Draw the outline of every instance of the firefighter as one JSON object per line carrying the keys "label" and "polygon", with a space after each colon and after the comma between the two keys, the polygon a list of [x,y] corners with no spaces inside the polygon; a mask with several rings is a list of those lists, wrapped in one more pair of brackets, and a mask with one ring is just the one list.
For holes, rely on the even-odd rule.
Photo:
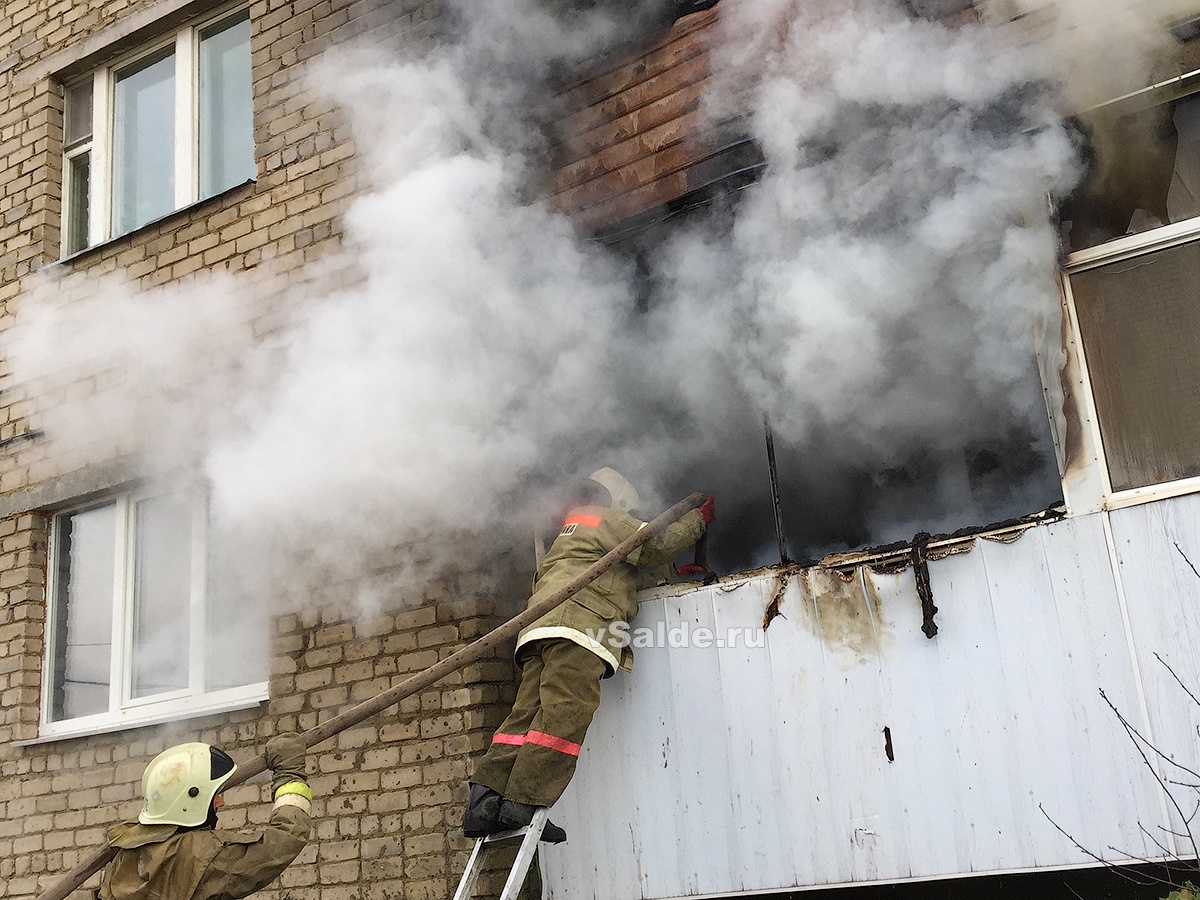
{"label": "firefighter", "polygon": [[267,827],[248,832],[216,829],[218,810],[224,806],[221,790],[237,768],[232,759],[220,749],[204,743],[186,743],[166,749],[150,762],[142,776],[143,806],[136,822],[118,824],[109,830],[108,843],[119,851],[102,875],[99,900],[203,900],[245,897],[265,887],[293,861],[308,841],[312,795],[305,774],[305,746],[299,735],[288,731],[269,739],[265,749],[267,766],[272,772],[273,807]]}
{"label": "firefighter", "polygon": [[[665,565],[698,540],[715,516],[714,499],[709,496],[699,509],[690,511],[573,596],[525,628],[518,637],[515,657],[522,670],[516,701],[472,776],[462,831],[470,838],[528,825],[537,808],[553,806],[573,776],[584,735],[600,702],[600,682],[619,668],[628,671],[633,664],[627,625],[636,613],[638,570]],[[567,583],[646,524],[638,518],[638,496],[632,485],[612,468],[602,468],[579,485],[563,526],[539,567],[529,605],[534,605]],[[548,822],[542,839],[556,843],[566,839],[564,830]]]}

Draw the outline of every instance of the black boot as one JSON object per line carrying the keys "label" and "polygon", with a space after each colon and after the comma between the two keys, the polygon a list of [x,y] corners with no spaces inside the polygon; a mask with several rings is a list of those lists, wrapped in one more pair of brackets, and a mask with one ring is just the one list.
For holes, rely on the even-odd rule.
{"label": "black boot", "polygon": [[[538,807],[505,799],[500,805],[498,819],[501,826],[506,830],[516,829],[529,825]],[[541,840],[555,845],[566,841],[566,833],[564,829],[547,820],[541,836]]]}
{"label": "black boot", "polygon": [[471,784],[468,806],[464,815],[462,825],[464,836],[477,839],[506,829],[497,821],[502,799],[499,793],[483,785]]}

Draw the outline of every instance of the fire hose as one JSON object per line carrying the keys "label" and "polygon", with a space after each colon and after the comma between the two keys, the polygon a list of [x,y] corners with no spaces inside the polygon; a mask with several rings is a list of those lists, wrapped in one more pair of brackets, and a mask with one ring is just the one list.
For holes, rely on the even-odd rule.
{"label": "fire hose", "polygon": [[[571,597],[666,527],[691,510],[699,507],[706,497],[702,494],[694,493],[671,507],[614,548],[561,588],[487,634],[419,673],[301,734],[306,748],[310,748],[412,696],[468,664],[492,654],[498,646],[513,638],[524,628]],[[115,857],[117,849],[106,845],[75,867],[50,888],[38,896],[35,900],[63,900]],[[241,764],[225,784],[225,790],[240,784],[267,770],[265,755],[261,754],[248,762]]]}

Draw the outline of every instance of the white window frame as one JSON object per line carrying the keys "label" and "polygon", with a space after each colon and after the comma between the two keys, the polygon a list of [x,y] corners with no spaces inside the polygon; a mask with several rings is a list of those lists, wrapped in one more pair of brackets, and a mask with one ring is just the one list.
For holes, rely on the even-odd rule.
{"label": "white window frame", "polygon": [[1096,403],[1070,277],[1081,272],[1200,240],[1200,216],[1148,231],[1120,238],[1069,254],[1061,270],[1061,282],[1071,342],[1084,389],[1080,393],[1081,425],[1085,430],[1095,471],[1081,492],[1071,499],[1070,507],[1081,512],[1102,509],[1113,510],[1200,492],[1200,476],[1121,490],[1113,489]]}
{"label": "white window frame", "polygon": [[[1078,375],[1077,408],[1083,433],[1082,454],[1088,462],[1081,472],[1073,473],[1069,481],[1064,474],[1064,495],[1072,514],[1118,509],[1200,492],[1200,476],[1117,491],[1113,488],[1074,296],[1070,277],[1084,271],[1200,240],[1200,215],[1182,221],[1119,237],[1069,253],[1059,271],[1067,334],[1063,335],[1064,345],[1073,361]],[[1084,112],[1104,107],[1148,108],[1190,96],[1200,97],[1200,68],[1099,104]],[[1048,396],[1062,397],[1062,388],[1047,371],[1046,387]],[[1051,412],[1052,431],[1062,460],[1064,449]]]}
{"label": "white window frame", "polygon": [[[38,740],[99,733],[256,705],[269,697],[267,680],[213,691],[205,690],[207,650],[207,500],[201,492],[185,493],[191,507],[191,533],[189,615],[189,660],[188,687],[141,698],[132,698],[135,540],[134,515],[137,502],[177,492],[143,489],[115,494],[56,511],[51,522],[48,559],[46,640],[42,676],[41,719]],[[64,516],[115,503],[116,539],[113,550],[116,561],[112,607],[112,648],[109,677],[109,707],[107,711],[52,722],[51,686],[58,649],[56,645],[60,610],[57,594],[57,560],[60,524]]]}
{"label": "white window frame", "polygon": [[[248,11],[250,4],[240,0],[202,19],[194,21],[155,41],[141,45],[88,75],[92,82],[92,138],[63,151],[62,236],[70,233],[69,165],[71,159],[86,152],[91,154],[90,169],[88,248],[132,232],[115,232],[112,221],[114,91],[117,73],[168,47],[173,47],[175,64],[175,154],[173,214],[201,200],[199,158],[199,48],[201,32],[232,16]],[[81,249],[67,250],[64,240],[62,257],[72,255]],[[81,83],[77,80],[65,86]]]}

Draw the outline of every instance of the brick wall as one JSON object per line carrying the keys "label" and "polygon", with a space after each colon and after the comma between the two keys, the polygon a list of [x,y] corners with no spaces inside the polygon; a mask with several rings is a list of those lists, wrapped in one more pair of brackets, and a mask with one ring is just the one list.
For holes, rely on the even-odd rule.
{"label": "brick wall", "polygon": [[[250,6],[257,183],[231,190],[71,259],[70,271],[99,275],[119,270],[147,287],[172,282],[204,268],[250,273],[268,256],[273,277],[259,288],[266,298],[342,239],[340,220],[360,183],[348,128],[329,100],[306,94],[301,78],[302,66],[333,44],[369,32],[375,40],[396,45],[429,39],[436,24],[436,0],[358,0],[354,2],[258,0]],[[97,35],[130,13],[155,8],[156,3],[15,2],[5,4],[0,43],[0,245],[0,339],[12,324],[25,277],[58,258],[61,193],[62,89],[53,77],[37,77],[41,57]],[[0,494],[24,489],[83,465],[81,460],[48,462],[34,440],[7,445],[2,443],[36,429],[36,400],[23,385],[13,384],[5,361],[0,378]],[[250,314],[270,318],[269,302]]]}
{"label": "brick wall", "polygon": [[[500,604],[467,577],[432,585],[420,596],[396,597],[368,622],[329,607],[274,620],[269,702],[263,706],[160,726],[18,746],[37,737],[44,633],[49,498],[63,499],[126,479],[125,447],[65,457],[38,436],[40,411],[57,400],[13,379],[6,359],[0,362],[0,641],[0,899],[29,899],[101,846],[107,826],[137,815],[143,766],[158,752],[181,740],[205,740],[247,760],[279,729],[307,729],[423,668],[491,629],[512,609],[513,597]],[[257,179],[71,259],[66,290],[86,292],[91,276],[120,270],[144,287],[178,281],[200,270],[222,269],[248,281],[262,302],[246,314],[269,332],[280,289],[341,241],[341,216],[362,184],[348,127],[330,102],[305,94],[300,67],[332,45],[363,33],[396,46],[429,39],[437,29],[436,1],[256,0],[250,10]],[[471,845],[452,827],[464,801],[469,759],[485,747],[512,697],[514,672],[505,647],[495,655],[312,751],[307,762],[316,794],[315,840],[267,896],[327,900],[444,897],[456,881]],[[0,338],[12,327],[27,277],[58,258],[63,97],[52,67],[63,51],[102,39],[125,22],[169,6],[172,24],[184,20],[191,8],[177,1],[11,0],[0,13]],[[270,813],[265,782],[231,789],[221,823],[230,827],[260,825]],[[92,897],[97,876],[77,896]]]}
{"label": "brick wall", "polygon": [[[279,730],[305,730],[423,669],[499,624],[521,597],[484,592],[483,581],[466,575],[430,585],[419,595],[395,597],[368,621],[331,605],[274,617],[268,702],[263,706],[157,726],[37,743],[45,630],[48,534],[53,506],[136,478],[131,446],[93,446],[64,453],[40,436],[42,412],[62,398],[14,380],[6,359],[0,359],[0,900],[30,899],[100,847],[106,827],[137,815],[143,767],[157,752],[182,740],[206,740],[248,760]],[[178,282],[201,270],[222,270],[252,286],[257,302],[245,312],[261,335],[275,327],[282,289],[302,278],[342,240],[341,217],[363,182],[347,124],[329,101],[305,93],[302,65],[332,45],[364,33],[393,46],[430,40],[438,27],[436,0],[255,0],[251,7],[251,45],[257,179],[56,265],[66,297],[85,296],[95,275],[119,271],[143,288]],[[293,900],[431,900],[451,893],[471,847],[457,830],[471,758],[484,750],[516,690],[508,647],[314,750],[307,761],[315,792],[315,840],[265,895]],[[79,74],[159,30],[163,33],[214,4],[171,0],[8,0],[0,17],[0,342],[12,328],[28,277],[59,258],[63,92],[55,73]],[[697,41],[714,16],[702,13],[681,23],[640,61],[587,77],[572,89],[582,111],[566,123],[568,165],[561,173],[556,202],[588,224],[600,224],[677,194],[693,148],[685,136],[697,116],[697,79],[706,65]],[[269,813],[266,784],[261,781],[229,790],[221,824],[234,828],[262,824]],[[605,150],[628,136],[627,165],[612,163]],[[611,191],[633,196],[633,205],[611,202]],[[69,386],[74,395],[100,388],[91,382]],[[98,877],[75,896],[92,897]],[[495,891],[500,871],[480,885]]]}
{"label": "brick wall", "polygon": [[650,47],[591,72],[562,91],[562,104],[569,114],[556,126],[560,141],[556,161],[558,166],[546,186],[554,206],[590,228],[603,228],[694,191],[713,177],[712,167],[705,165],[720,152],[720,136],[706,123],[700,101],[709,75],[708,43],[712,38],[720,6],[684,17]]}
{"label": "brick wall", "polygon": [[[274,624],[270,700],[265,708],[195,719],[173,729],[147,728],[23,748],[0,745],[0,898],[26,898],[47,887],[101,846],[106,826],[135,816],[140,804],[139,779],[147,761],[178,740],[199,740],[224,747],[238,760],[256,756],[269,736],[282,730],[307,730],[423,669],[499,624],[489,600],[478,596],[447,601],[437,585],[411,602],[429,604],[356,622],[318,611],[280,617]],[[484,750],[513,693],[513,671],[507,648],[311,750],[307,764],[314,793],[314,839],[277,883],[257,896],[312,900],[389,900],[445,897],[460,876],[472,844],[456,832],[470,760]],[[5,710],[37,708],[37,653],[14,644],[36,642],[0,625]],[[227,791],[222,827],[262,826],[269,814],[268,784],[261,780]],[[5,547],[38,543],[37,516],[0,522]],[[31,669],[8,670],[12,659],[33,663]],[[10,601],[5,613],[20,609]]]}

